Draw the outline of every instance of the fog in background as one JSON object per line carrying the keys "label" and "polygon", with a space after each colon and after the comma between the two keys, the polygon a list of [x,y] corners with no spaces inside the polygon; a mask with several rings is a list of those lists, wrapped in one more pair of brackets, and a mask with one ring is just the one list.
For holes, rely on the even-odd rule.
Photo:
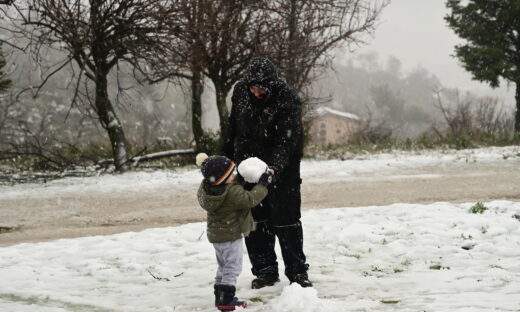
{"label": "fog in background", "polygon": [[[452,55],[456,44],[460,41],[446,25],[443,18],[448,13],[443,0],[394,0],[383,12],[379,25],[373,37],[366,37],[366,45],[338,50],[332,69],[313,85],[313,95],[322,97],[322,104],[356,114],[365,119],[372,119],[393,129],[400,136],[418,136],[443,119],[435,103],[435,90],[442,90],[447,103],[456,102],[457,90],[461,95],[468,91],[475,95],[499,97],[508,107],[514,107],[514,86],[509,91],[505,83],[497,90],[493,90],[485,84],[475,82]],[[156,144],[177,148],[189,146],[191,138],[191,115],[190,100],[179,86],[162,84],[158,86],[134,86],[136,91],[120,105],[116,105],[129,139],[140,149]],[[34,99],[27,93],[15,107],[11,107],[8,115],[16,126],[22,120],[26,130],[49,138],[58,132],[65,144],[73,144],[105,141],[105,134],[99,127],[98,123],[85,115],[93,112],[88,107],[70,106],[71,91],[64,88],[71,83],[66,71],[54,77],[42,91],[40,97]],[[13,82],[14,93],[30,85],[37,85],[39,70],[27,57],[13,53],[4,45],[8,61],[8,71]],[[215,131],[220,129],[212,82],[206,81],[203,97],[203,125],[206,130]],[[111,96],[117,100],[117,87],[112,76]],[[49,54],[49,58],[59,59],[58,55]]]}
{"label": "fog in background", "polygon": [[[456,102],[457,91],[461,98],[470,93],[472,97],[483,96],[495,97],[508,109],[515,109],[514,86],[509,87],[504,80],[499,88],[493,89],[487,84],[472,80],[471,76],[454,56],[454,46],[463,42],[447,25],[443,18],[450,12],[445,5],[445,0],[392,0],[389,6],[384,10],[377,28],[372,37],[366,37],[365,45],[346,47],[337,51],[332,70],[324,74],[313,86],[314,96],[324,98],[323,105],[357,114],[364,118],[372,118],[379,122],[386,120],[386,126],[397,128],[395,133],[405,136],[415,136],[420,135],[434,124],[442,121],[441,113],[435,105],[436,101],[434,90],[442,90],[447,99],[445,105]],[[211,100],[205,107],[203,120],[207,129],[218,129],[218,120],[216,108]],[[382,96],[389,96],[390,106],[374,105],[374,97],[382,101]],[[211,98],[212,85],[207,85],[207,99]]]}
{"label": "fog in background", "polygon": [[450,12],[445,5],[446,0],[392,0],[390,5],[384,10],[378,27],[372,39],[367,41],[367,45],[355,49],[353,54],[346,53],[336,60],[340,63],[345,63],[352,55],[375,52],[384,60],[391,56],[398,58],[402,63],[404,72],[409,72],[420,65],[438,77],[444,86],[455,87],[465,91],[470,91],[480,95],[488,95],[502,98],[508,106],[514,107],[514,100],[515,86],[508,87],[504,81],[499,89],[493,90],[486,84],[471,80],[471,74],[467,73],[457,59],[453,57],[454,51],[454,46],[463,42],[447,25],[443,18]]}

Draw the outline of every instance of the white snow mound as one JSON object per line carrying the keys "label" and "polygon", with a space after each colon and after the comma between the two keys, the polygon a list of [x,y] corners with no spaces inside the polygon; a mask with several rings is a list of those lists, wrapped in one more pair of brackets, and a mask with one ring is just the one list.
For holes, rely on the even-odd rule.
{"label": "white snow mound", "polygon": [[339,303],[328,299],[320,299],[316,289],[311,287],[307,288],[302,288],[299,284],[293,283],[293,284],[285,287],[279,297],[268,304],[272,306],[274,311],[285,312],[336,312],[344,310],[345,307],[341,307]]}
{"label": "white snow mound", "polygon": [[238,171],[242,177],[244,177],[245,181],[249,183],[258,183],[260,176],[265,173],[268,167],[266,163],[260,159],[256,157],[250,157],[240,163],[238,167]]}

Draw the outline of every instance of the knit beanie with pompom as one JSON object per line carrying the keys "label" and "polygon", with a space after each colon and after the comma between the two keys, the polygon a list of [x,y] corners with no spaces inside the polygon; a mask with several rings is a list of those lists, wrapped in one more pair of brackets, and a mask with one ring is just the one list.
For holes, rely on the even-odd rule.
{"label": "knit beanie with pompom", "polygon": [[235,163],[227,157],[223,156],[212,156],[208,157],[208,155],[204,153],[201,153],[196,156],[196,161],[197,165],[201,167],[201,171],[205,179],[209,184],[214,185],[219,185],[226,181],[233,171],[235,167]]}

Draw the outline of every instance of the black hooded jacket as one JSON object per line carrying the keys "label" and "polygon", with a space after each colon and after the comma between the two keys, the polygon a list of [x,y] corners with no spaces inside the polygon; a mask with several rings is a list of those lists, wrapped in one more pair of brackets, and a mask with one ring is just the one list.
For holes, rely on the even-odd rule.
{"label": "black hooded jacket", "polygon": [[[223,142],[222,153],[229,158],[239,163],[249,157],[257,157],[263,160],[278,173],[283,172],[285,168],[294,162],[299,162],[303,154],[303,134],[301,101],[295,91],[278,77],[275,66],[267,58],[255,58],[251,62],[242,79],[235,85],[232,97],[232,105],[227,134]],[[250,86],[257,86],[267,92],[263,99],[257,99],[250,91]]]}

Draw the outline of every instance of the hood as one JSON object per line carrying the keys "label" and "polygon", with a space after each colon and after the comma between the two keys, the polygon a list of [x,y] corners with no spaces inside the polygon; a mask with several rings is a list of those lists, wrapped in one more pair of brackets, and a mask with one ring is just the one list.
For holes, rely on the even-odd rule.
{"label": "hood", "polygon": [[244,83],[249,87],[256,86],[266,91],[267,93],[266,97],[261,101],[266,101],[273,93],[276,85],[279,79],[275,65],[268,59],[262,57],[252,58],[244,74],[243,79]]}
{"label": "hood", "polygon": [[264,84],[268,84],[271,82],[278,80],[278,76],[276,68],[274,64],[267,58],[258,57],[252,59],[249,64],[244,74],[243,79],[248,86],[256,85],[260,86]]}
{"label": "hood", "polygon": [[197,195],[200,206],[204,209],[209,212],[213,212],[219,208],[222,204],[226,197],[230,184],[213,186],[208,184],[207,182],[203,181],[200,186]]}

